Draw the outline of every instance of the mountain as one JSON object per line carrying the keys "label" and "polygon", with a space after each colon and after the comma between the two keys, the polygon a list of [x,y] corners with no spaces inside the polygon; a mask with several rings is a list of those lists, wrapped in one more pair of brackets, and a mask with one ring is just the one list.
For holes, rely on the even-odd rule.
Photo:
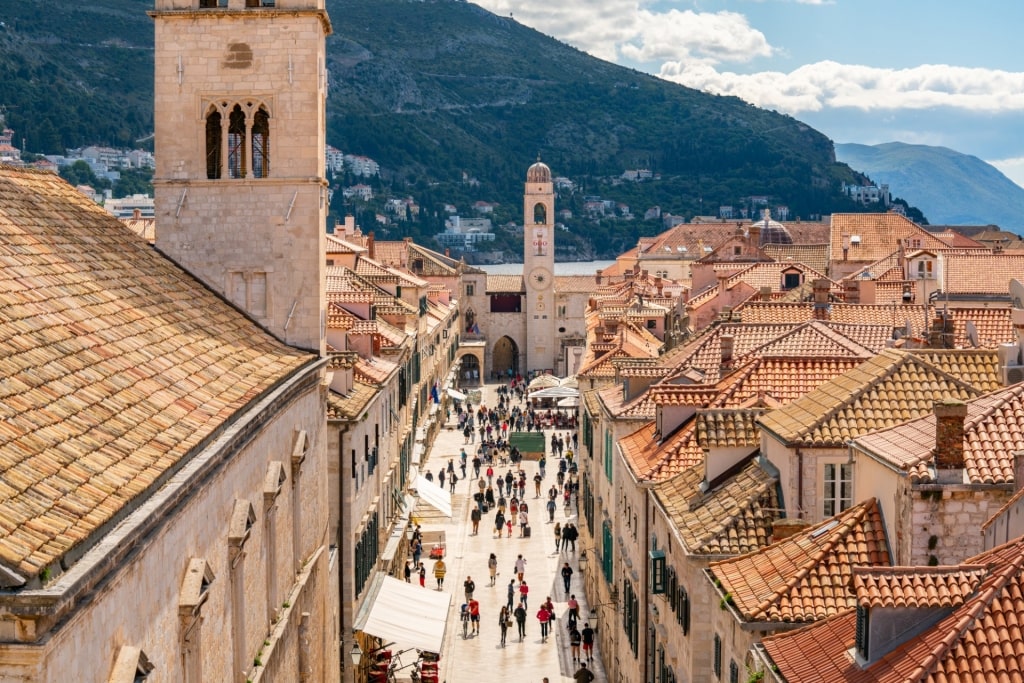
{"label": "mountain", "polygon": [[[612,254],[634,245],[637,235],[659,232],[662,223],[620,216],[616,219],[584,217],[583,196],[594,195],[629,208],[640,217],[653,205],[676,215],[716,214],[720,205],[754,209],[753,197],[767,196],[771,205],[787,205],[791,218],[859,209],[840,193],[842,182],[859,182],[863,177],[835,159],[830,139],[791,117],[759,109],[736,98],[708,95],[597,59],[509,19],[457,0],[326,0],[335,33],[328,38],[328,142],[345,152],[370,156],[380,163],[383,177],[374,184],[378,196],[414,196],[422,211],[396,230],[419,238],[442,230],[444,203],[454,203],[464,214],[477,199],[497,203],[495,223],[521,219],[521,195],[525,169],[540,155],[556,174],[573,178],[579,190],[559,197],[559,207],[573,211],[566,238],[597,245],[590,253]],[[91,0],[87,3],[21,0],[0,4],[0,105],[7,105],[7,120],[27,151],[54,153],[85,144],[133,145],[152,131],[153,26],[146,13],[153,0]],[[337,191],[335,212],[360,211],[363,222],[372,221],[380,206],[342,205]],[[623,170],[649,168],[657,178],[643,183],[619,182]]]}
{"label": "mountain", "polygon": [[975,157],[941,147],[892,142],[872,146],[857,144],[839,144],[835,146],[838,159],[864,172],[877,184],[888,184],[891,193],[920,208],[934,225],[980,225],[993,224],[1018,233],[1024,232],[1024,190],[991,165]]}

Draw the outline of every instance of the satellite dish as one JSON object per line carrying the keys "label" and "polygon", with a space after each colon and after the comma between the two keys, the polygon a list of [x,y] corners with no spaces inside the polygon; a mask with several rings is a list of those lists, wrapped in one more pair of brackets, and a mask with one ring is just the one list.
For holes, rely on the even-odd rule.
{"label": "satellite dish", "polygon": [[1024,284],[1015,278],[1010,280],[1009,287],[1009,292],[1014,308],[1024,308]]}
{"label": "satellite dish", "polygon": [[967,321],[965,327],[968,340],[973,348],[977,348],[980,346],[977,328],[973,321]]}

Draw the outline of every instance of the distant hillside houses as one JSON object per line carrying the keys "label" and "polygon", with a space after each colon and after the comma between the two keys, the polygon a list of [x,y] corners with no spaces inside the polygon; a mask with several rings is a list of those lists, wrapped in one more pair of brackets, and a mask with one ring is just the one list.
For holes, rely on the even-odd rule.
{"label": "distant hillside houses", "polygon": [[154,198],[147,194],[134,194],[128,197],[118,198],[107,198],[103,203],[104,208],[115,217],[124,219],[129,218],[155,218]]}
{"label": "distant hillside houses", "polygon": [[444,247],[467,251],[474,251],[479,243],[495,241],[495,236],[492,226],[492,221],[487,218],[479,218],[467,219],[456,215],[448,218],[445,222],[445,232],[435,235],[435,239]]}
{"label": "distant hillside houses", "polygon": [[356,184],[356,185],[345,187],[342,191],[343,196],[347,198],[354,198],[367,201],[373,198],[373,190],[369,185],[363,184]]}
{"label": "distant hillside houses", "polygon": [[631,169],[623,172],[620,177],[624,180],[638,182],[651,179],[653,177],[653,173],[648,169]]}
{"label": "distant hillside houses", "polygon": [[84,161],[96,176],[113,181],[120,180],[120,170],[138,169],[147,168],[151,169],[155,167],[155,160],[153,154],[147,150],[137,149],[121,149],[93,145],[75,149],[68,149],[66,156],[56,155],[46,155],[46,159],[59,167],[69,166],[79,161]]}
{"label": "distant hillside houses", "polygon": [[325,161],[327,169],[334,173],[339,173],[343,171],[344,167],[344,155],[342,151],[328,144],[325,147]]}
{"label": "distant hillside houses", "polygon": [[873,204],[880,204],[885,207],[889,207],[891,202],[891,196],[888,184],[883,184],[879,187],[874,185],[854,185],[844,184],[843,191],[852,199],[864,205]]}
{"label": "distant hillside houses", "polygon": [[370,177],[379,175],[380,168],[378,163],[372,159],[368,157],[357,155],[347,154],[343,156],[344,166],[348,171],[357,176]]}

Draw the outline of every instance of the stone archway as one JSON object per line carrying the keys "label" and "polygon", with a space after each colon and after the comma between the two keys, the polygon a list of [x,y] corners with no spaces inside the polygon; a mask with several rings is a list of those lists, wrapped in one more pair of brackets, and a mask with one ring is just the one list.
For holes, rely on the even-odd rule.
{"label": "stone archway", "polygon": [[520,373],[520,356],[518,346],[509,336],[503,336],[495,342],[492,353],[492,375],[496,378],[507,379]]}
{"label": "stone archway", "polygon": [[459,364],[457,375],[457,386],[465,388],[480,386],[485,378],[484,369],[484,353],[486,344],[482,341],[462,342],[455,359]]}

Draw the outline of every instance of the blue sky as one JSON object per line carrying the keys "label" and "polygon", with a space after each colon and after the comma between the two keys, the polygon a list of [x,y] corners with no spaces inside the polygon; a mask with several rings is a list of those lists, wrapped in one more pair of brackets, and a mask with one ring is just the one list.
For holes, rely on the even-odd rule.
{"label": "blue sky", "polygon": [[598,57],[635,68],[687,86],[715,93],[736,95],[759,106],[787,113],[817,128],[838,143],[852,142],[870,144],[894,141],[942,146],[986,160],[1024,187],[1024,47],[1020,46],[1024,24],[1024,3],[1019,0],[936,1],[912,0],[652,0],[476,0],[477,4],[567,42]]}

